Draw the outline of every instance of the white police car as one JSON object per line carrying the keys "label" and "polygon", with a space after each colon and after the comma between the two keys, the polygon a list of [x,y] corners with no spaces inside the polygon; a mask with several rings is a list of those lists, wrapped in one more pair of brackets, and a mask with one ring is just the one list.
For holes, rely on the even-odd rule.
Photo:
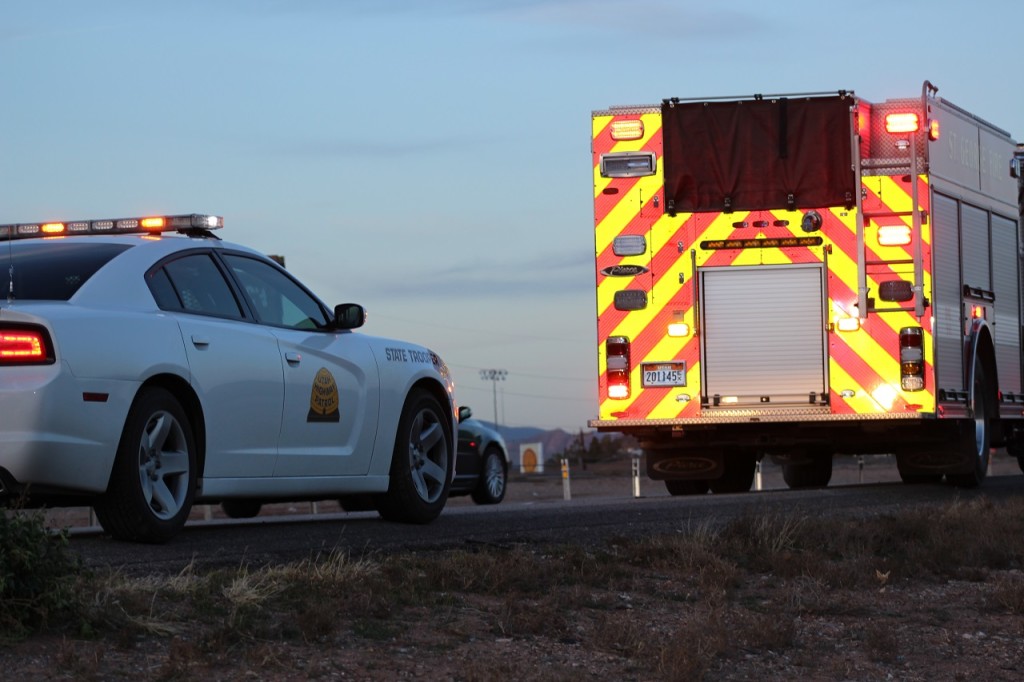
{"label": "white police car", "polygon": [[0,495],[7,503],[27,506],[92,505],[103,528],[116,539],[164,542],[183,528],[193,503],[220,503],[243,510],[266,501],[369,496],[383,519],[425,524],[438,516],[446,503],[453,474],[457,434],[452,382],[445,364],[434,352],[415,344],[353,333],[366,319],[362,306],[344,303],[330,310],[276,262],[248,248],[219,240],[211,231],[224,225],[217,216],[180,215],[64,223],[0,225],[0,424]]}

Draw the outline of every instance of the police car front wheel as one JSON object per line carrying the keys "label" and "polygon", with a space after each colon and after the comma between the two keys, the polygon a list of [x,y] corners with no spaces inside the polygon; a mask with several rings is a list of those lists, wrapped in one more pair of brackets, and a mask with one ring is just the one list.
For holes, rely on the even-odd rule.
{"label": "police car front wheel", "polygon": [[452,463],[452,436],[445,413],[439,401],[427,391],[415,390],[406,400],[400,420],[391,464],[389,490],[377,499],[377,511],[384,520],[412,523],[428,523],[440,514],[446,502],[450,487]]}

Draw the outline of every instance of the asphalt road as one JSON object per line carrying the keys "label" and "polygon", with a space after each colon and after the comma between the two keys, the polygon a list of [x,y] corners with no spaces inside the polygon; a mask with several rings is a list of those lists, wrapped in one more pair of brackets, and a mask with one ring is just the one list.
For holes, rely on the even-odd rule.
{"label": "asphalt road", "polygon": [[550,543],[599,543],[612,538],[677,532],[704,523],[720,523],[740,515],[789,511],[797,514],[838,515],[860,518],[918,507],[944,505],[958,499],[967,500],[985,496],[996,501],[1024,495],[1024,474],[990,476],[979,490],[963,490],[944,485],[907,486],[897,482],[837,486],[814,490],[768,490],[743,494],[672,498],[662,495],[647,497],[601,496],[570,500],[514,501],[491,507],[452,504],[432,525],[416,526],[384,522],[373,513],[329,513],[265,517],[244,521],[217,520],[190,525],[176,538],[165,545],[145,545],[117,542],[94,531],[73,532],[70,546],[90,567],[109,567],[126,574],[178,573],[191,563],[197,568],[257,566],[295,561],[335,551],[351,553],[439,550],[463,547]]}

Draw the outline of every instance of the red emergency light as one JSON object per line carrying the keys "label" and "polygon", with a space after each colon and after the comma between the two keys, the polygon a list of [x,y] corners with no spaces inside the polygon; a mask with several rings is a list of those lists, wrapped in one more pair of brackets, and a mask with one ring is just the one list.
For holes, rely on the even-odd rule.
{"label": "red emergency light", "polygon": [[887,133],[912,133],[917,131],[920,127],[918,114],[910,112],[904,112],[902,113],[891,113],[886,115],[885,120],[885,125]]}

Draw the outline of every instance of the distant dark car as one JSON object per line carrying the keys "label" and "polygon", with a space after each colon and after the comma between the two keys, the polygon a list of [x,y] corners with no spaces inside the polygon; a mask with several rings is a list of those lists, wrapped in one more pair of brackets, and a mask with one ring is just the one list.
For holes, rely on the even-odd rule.
{"label": "distant dark car", "polygon": [[476,504],[496,504],[502,501],[505,495],[508,475],[508,461],[507,448],[503,439],[497,431],[472,418],[471,408],[463,406],[459,408],[458,442],[455,475],[449,496],[470,495]]}

